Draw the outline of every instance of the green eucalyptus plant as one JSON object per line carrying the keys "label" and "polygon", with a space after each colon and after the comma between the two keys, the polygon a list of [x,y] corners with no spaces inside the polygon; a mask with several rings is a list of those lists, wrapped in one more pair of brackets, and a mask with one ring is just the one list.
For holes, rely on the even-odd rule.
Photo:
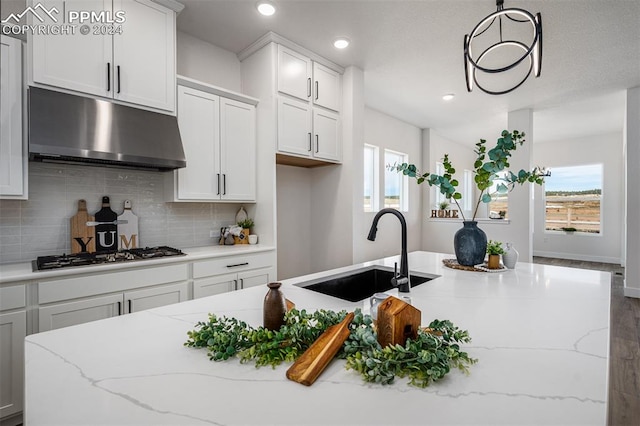
{"label": "green eucalyptus plant", "polygon": [[[496,146],[487,151],[486,139],[481,139],[475,146],[476,159],[474,163],[474,180],[479,193],[471,221],[475,220],[480,203],[489,203],[492,195],[487,191],[497,182],[497,192],[502,194],[512,191],[516,183],[521,185],[527,182],[541,185],[544,181],[542,169],[536,166],[532,171],[521,170],[516,174],[508,170],[509,166],[509,158],[512,152],[525,142],[525,134],[515,130],[511,132],[504,130],[497,140]],[[459,182],[452,177],[456,171],[446,153],[443,159],[444,175],[439,175],[429,172],[421,174],[414,164],[403,163],[388,166],[389,170],[400,172],[409,177],[415,178],[418,184],[426,183],[430,186],[436,186],[446,198],[453,200],[458,207],[464,221],[467,220],[459,203],[463,196],[457,189]],[[506,170],[509,172],[503,175],[499,173]]]}
{"label": "green eucalyptus plant", "polygon": [[249,229],[253,227],[254,226],[254,222],[253,219],[249,218],[246,219],[238,222],[237,225],[244,229]]}

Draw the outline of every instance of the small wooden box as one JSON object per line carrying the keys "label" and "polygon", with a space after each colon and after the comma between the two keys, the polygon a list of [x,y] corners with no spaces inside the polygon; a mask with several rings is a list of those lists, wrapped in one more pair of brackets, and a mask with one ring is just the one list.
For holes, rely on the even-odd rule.
{"label": "small wooden box", "polygon": [[409,338],[415,339],[421,324],[421,312],[411,305],[397,298],[390,296],[381,303],[378,307],[377,317],[378,341],[383,348],[389,345],[393,345],[397,344],[404,345],[408,337]]}

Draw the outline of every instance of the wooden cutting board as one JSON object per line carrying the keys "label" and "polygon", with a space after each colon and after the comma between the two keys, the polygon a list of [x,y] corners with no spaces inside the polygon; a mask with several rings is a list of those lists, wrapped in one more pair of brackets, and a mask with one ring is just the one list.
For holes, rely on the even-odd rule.
{"label": "wooden cutting board", "polygon": [[94,228],[86,225],[87,222],[94,221],[94,216],[88,214],[86,203],[85,199],[78,200],[78,208],[77,212],[70,220],[71,253],[73,254],[83,252],[95,252],[95,234]]}
{"label": "wooden cutting board", "polygon": [[96,252],[103,252],[116,251],[118,247],[117,232],[117,226],[115,222],[117,219],[117,215],[110,207],[109,197],[105,196],[102,199],[102,209],[95,213],[95,221],[102,223],[95,226]]}
{"label": "wooden cutting board", "polygon": [[[124,200],[124,210],[122,214],[118,216],[118,249],[121,250],[135,248],[139,247],[138,222],[138,218],[132,211],[132,204],[130,200]],[[121,223],[125,221],[128,223]]]}
{"label": "wooden cutting board", "polygon": [[352,312],[347,314],[343,321],[326,329],[324,333],[306,350],[286,372],[286,377],[291,380],[307,386],[311,386],[334,357],[350,334],[349,325],[354,317],[354,313]]}

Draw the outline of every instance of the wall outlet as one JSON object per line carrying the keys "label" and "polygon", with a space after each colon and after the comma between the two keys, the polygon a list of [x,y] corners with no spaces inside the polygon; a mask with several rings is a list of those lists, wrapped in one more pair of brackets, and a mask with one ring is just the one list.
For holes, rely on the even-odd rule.
{"label": "wall outlet", "polygon": [[220,233],[219,230],[210,230],[210,238],[218,238],[220,237]]}

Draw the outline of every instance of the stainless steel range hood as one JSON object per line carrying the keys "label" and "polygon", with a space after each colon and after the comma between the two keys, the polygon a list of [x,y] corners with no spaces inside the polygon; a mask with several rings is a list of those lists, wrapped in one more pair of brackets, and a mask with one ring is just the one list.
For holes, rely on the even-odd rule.
{"label": "stainless steel range hood", "polygon": [[76,162],[113,167],[163,170],[171,170],[187,166],[176,117],[121,105],[106,101],[67,94],[30,86],[29,91],[29,145],[30,159],[35,161]]}

